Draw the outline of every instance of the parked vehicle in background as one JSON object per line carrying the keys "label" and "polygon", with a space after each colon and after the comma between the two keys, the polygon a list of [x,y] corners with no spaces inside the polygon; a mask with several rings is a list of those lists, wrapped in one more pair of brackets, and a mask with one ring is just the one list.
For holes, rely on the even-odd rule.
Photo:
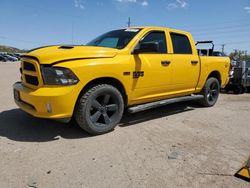
{"label": "parked vehicle in background", "polygon": [[21,58],[21,54],[16,53],[14,54],[18,59],[19,61]]}
{"label": "parked vehicle in background", "polygon": [[11,61],[12,62],[21,60],[19,59],[21,58],[15,55],[16,54],[5,53],[1,52],[3,53],[0,53],[0,55],[6,59],[6,61]]}
{"label": "parked vehicle in background", "polygon": [[7,59],[7,61],[14,61],[14,59],[8,55],[7,54],[3,54],[1,55]]}
{"label": "parked vehicle in background", "polygon": [[225,90],[227,92],[232,91],[236,94],[244,93],[248,90],[250,90],[250,61],[243,61],[241,62],[234,62],[232,65],[230,73],[230,79],[228,84],[226,85]]}
{"label": "parked vehicle in background", "polygon": [[20,55],[13,53],[8,53],[7,55],[11,56],[15,58],[17,58],[18,62],[20,59]]}
{"label": "parked vehicle in background", "polygon": [[7,58],[0,54],[0,61],[5,62],[8,60]]}
{"label": "parked vehicle in background", "polygon": [[226,56],[226,54],[222,52],[218,51],[215,51],[211,54],[214,56]]}
{"label": "parked vehicle in background", "polygon": [[199,56],[191,33],[173,29],[156,27],[137,27],[111,31],[100,36],[83,46],[52,46],[35,49],[21,57],[21,69],[22,80],[13,85],[15,103],[23,110],[37,117],[68,120],[74,118],[81,128],[94,135],[106,133],[114,129],[121,119],[125,109],[132,113],[167,104],[189,100],[199,100],[202,105],[208,107],[215,105],[219,95],[220,87],[227,85],[230,63],[230,58],[212,56],[213,49],[209,49],[209,56]]}
{"label": "parked vehicle in background", "polygon": [[6,57],[11,61],[18,61],[18,58],[15,57],[11,55],[5,54]]}

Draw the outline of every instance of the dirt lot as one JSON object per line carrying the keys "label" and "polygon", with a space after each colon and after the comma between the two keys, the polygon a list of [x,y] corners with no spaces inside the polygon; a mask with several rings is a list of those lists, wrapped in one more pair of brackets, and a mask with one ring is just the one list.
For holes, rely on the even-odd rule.
{"label": "dirt lot", "polygon": [[113,132],[100,136],[92,137],[88,135],[79,128],[65,124],[48,120],[36,119],[19,110],[12,100],[12,84],[20,79],[18,63],[0,63],[0,70],[0,164],[0,187],[99,187],[205,187],[250,187],[249,183],[234,177],[233,175],[247,159],[250,153],[250,94],[237,95],[229,94],[221,94],[217,106],[210,108],[200,108],[190,103],[182,103],[164,107],[132,115],[126,113],[121,123]]}

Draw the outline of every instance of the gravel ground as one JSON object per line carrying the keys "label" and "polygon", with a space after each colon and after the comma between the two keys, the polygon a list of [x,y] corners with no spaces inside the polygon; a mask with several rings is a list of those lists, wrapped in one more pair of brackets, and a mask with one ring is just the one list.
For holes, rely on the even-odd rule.
{"label": "gravel ground", "polygon": [[53,121],[34,118],[19,110],[13,101],[12,84],[20,79],[18,63],[0,63],[0,146],[0,187],[106,187],[198,187],[250,187],[249,183],[234,177],[235,173],[247,159],[250,153],[250,94],[235,95],[231,94],[221,94],[218,103],[213,108],[201,108],[191,103],[182,103],[159,108],[132,115],[126,113],[121,123],[113,132],[100,136],[92,137],[87,134],[77,127]]}

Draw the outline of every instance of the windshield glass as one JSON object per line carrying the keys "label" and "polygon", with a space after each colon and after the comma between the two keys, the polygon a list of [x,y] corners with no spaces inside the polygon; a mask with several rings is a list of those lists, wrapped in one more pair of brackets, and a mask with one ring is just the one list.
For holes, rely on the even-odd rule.
{"label": "windshield glass", "polygon": [[100,36],[86,44],[86,46],[97,46],[113,48],[120,49],[124,48],[135,36],[139,33],[140,29],[135,29],[129,28],[131,29],[123,29],[111,31]]}

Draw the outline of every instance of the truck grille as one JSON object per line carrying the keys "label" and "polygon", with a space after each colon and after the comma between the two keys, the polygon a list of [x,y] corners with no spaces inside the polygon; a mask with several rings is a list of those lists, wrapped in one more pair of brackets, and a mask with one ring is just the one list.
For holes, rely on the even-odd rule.
{"label": "truck grille", "polygon": [[24,70],[32,71],[36,71],[36,68],[35,67],[32,63],[26,62],[24,60],[23,65]]}
{"label": "truck grille", "polygon": [[35,89],[42,85],[42,77],[41,75],[39,63],[34,59],[32,58],[25,57],[21,59],[21,67],[20,71],[22,76],[22,83],[26,86],[30,88]]}
{"label": "truck grille", "polygon": [[39,84],[38,78],[34,76],[26,75],[25,74],[25,79],[27,83],[33,85],[38,86]]}

